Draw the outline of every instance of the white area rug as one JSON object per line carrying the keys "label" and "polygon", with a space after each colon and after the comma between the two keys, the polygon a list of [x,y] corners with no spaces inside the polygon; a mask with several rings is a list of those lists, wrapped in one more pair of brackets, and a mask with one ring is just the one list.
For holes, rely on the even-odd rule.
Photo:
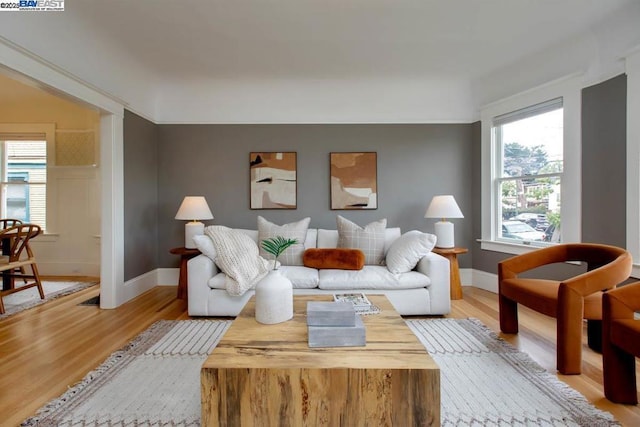
{"label": "white area rug", "polygon": [[[200,422],[200,367],[232,321],[189,320],[185,321],[159,321],[124,348],[110,356],[107,361],[62,396],[42,408],[36,416],[25,421],[24,426],[198,426]],[[411,320],[406,322],[426,346],[441,368],[442,406],[442,426],[604,426],[619,425],[610,414],[598,410],[581,395],[544,370],[527,356],[498,338],[478,321],[471,319],[436,319],[432,320]]]}
{"label": "white area rug", "polygon": [[437,320],[408,320],[407,324],[419,338],[441,369],[441,426],[606,426],[619,425],[610,414],[599,410],[588,402],[586,398],[540,366],[527,355],[500,338],[476,319],[441,319]]}
{"label": "white area rug", "polygon": [[28,426],[112,426],[124,427],[161,426],[178,426],[187,427],[200,425],[200,368],[231,323],[227,321],[188,320],[184,321],[158,321],[122,349],[112,354],[104,363],[58,399],[51,402],[42,409],[37,416],[24,422]]}
{"label": "white area rug", "polygon": [[[96,282],[46,281],[42,281],[45,297],[44,301],[40,297],[36,287],[31,288],[2,297],[5,309],[5,313],[0,315],[0,319],[10,316],[24,310],[37,306],[53,299],[79,291],[88,287],[96,285]],[[16,287],[20,287],[21,282],[17,281]]]}

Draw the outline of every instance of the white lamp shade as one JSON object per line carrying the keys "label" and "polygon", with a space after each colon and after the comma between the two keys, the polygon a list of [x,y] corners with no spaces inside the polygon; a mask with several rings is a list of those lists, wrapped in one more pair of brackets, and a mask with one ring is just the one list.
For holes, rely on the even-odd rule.
{"label": "white lamp shade", "polygon": [[186,196],[180,206],[175,218],[179,220],[187,220],[191,221],[185,224],[185,248],[195,248],[196,246],[192,236],[204,234],[204,224],[197,221],[201,219],[206,220],[214,218],[204,196]]}
{"label": "white lamp shade", "polygon": [[214,218],[205,198],[202,196],[186,196],[180,206],[175,218],[179,220],[208,220]]}
{"label": "white lamp shade", "polygon": [[425,214],[425,218],[462,218],[464,217],[460,209],[452,195],[439,195],[433,197],[429,206]]}

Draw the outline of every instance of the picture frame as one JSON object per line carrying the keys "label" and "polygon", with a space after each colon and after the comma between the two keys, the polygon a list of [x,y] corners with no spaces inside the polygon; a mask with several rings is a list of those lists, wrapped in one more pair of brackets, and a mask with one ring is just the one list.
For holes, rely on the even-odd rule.
{"label": "picture frame", "polygon": [[297,209],[297,152],[251,152],[249,165],[250,173],[250,209]]}
{"label": "picture frame", "polygon": [[377,174],[377,152],[330,152],[330,180],[331,210],[352,210],[377,209],[378,203]]}

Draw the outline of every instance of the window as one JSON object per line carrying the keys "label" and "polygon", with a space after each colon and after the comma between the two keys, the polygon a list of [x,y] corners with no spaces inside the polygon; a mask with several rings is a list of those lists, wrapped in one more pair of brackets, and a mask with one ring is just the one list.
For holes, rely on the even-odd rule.
{"label": "window", "polygon": [[494,178],[495,189],[493,200],[498,240],[537,245],[543,242],[561,242],[561,196],[563,165],[563,114],[562,97],[493,118],[492,137],[495,147],[497,172]]}
{"label": "window", "polygon": [[0,150],[2,157],[0,165],[0,216],[4,218],[13,218],[28,222],[36,223],[46,230],[46,187],[47,165],[47,144],[46,140],[34,141],[21,140],[15,141],[0,141]]}
{"label": "window", "polygon": [[524,253],[536,247],[543,246],[556,242],[580,242],[581,220],[581,158],[580,131],[582,75],[576,74],[546,84],[489,104],[481,108],[481,192],[481,249],[514,254]]}

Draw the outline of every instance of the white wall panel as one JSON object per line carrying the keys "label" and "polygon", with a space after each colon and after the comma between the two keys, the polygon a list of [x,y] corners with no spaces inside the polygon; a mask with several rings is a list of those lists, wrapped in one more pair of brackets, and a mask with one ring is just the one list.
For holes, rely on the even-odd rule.
{"label": "white wall panel", "polygon": [[50,206],[57,211],[57,227],[54,235],[36,238],[32,243],[41,275],[81,275],[100,276],[100,242],[95,231],[99,228],[99,216],[95,212],[99,207],[95,200],[98,193],[98,169],[90,167],[84,168],[62,167],[54,168],[50,171],[50,180],[55,182],[57,190]]}

